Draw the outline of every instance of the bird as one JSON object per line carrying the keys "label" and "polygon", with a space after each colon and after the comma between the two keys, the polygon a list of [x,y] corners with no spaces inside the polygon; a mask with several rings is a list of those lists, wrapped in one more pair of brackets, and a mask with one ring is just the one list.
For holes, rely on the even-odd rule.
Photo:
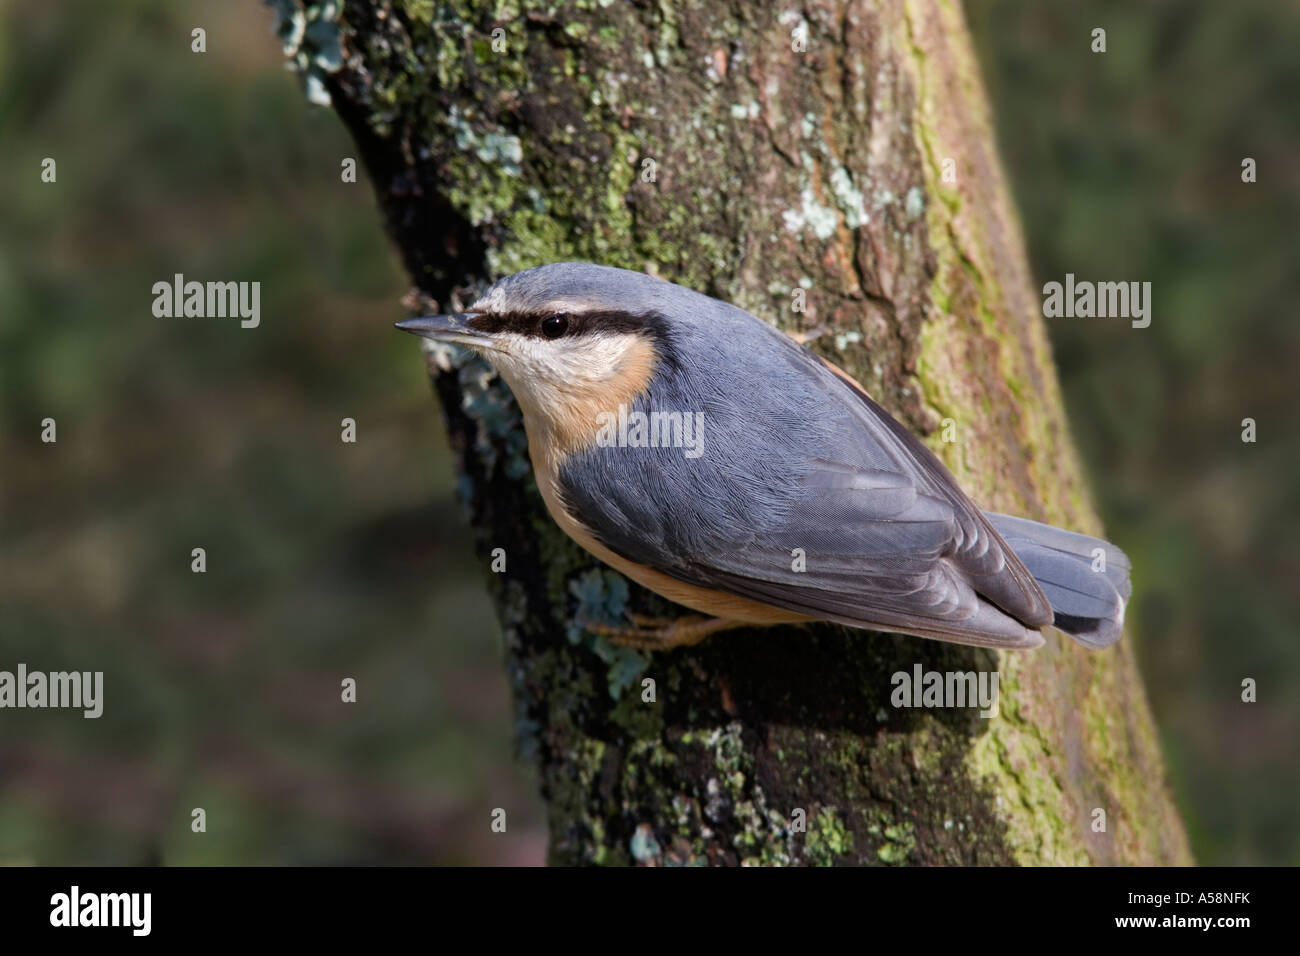
{"label": "bird", "polygon": [[468,348],[484,357],[512,391],[520,407],[538,490],[552,519],[575,543],[626,577],[694,613],[664,620],[629,615],[627,626],[591,625],[616,643],[656,651],[688,646],[731,627],[821,622],[1005,650],[1039,647],[1051,626],[1088,648],[1103,649],[1119,640],[1130,589],[1131,562],[1119,548],[1101,539],[977,507],[935,453],[872,399],[852,377],[802,343],[738,307],[649,274],[584,262],[557,262],[528,269],[497,280],[465,312],[414,318],[395,323],[402,331]]}

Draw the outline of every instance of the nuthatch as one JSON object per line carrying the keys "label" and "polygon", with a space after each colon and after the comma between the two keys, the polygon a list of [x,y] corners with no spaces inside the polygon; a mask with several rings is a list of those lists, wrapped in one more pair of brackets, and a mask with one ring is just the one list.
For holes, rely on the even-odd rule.
{"label": "nuthatch", "polygon": [[1102,648],[1118,640],[1130,590],[1128,558],[1108,542],[1020,518],[983,512],[965,495],[942,462],[838,368],[742,309],[648,275],[570,261],[538,267],[501,279],[463,314],[431,316],[397,323],[402,330],[477,350],[496,368],[519,401],[539,490],[553,519],[573,540],[608,565],[669,600],[713,617],[686,617],[667,626],[617,629],[619,642],[653,648],[692,644],[725,627],[820,620],[959,643],[1005,648],[1041,646],[1041,627],[1053,625],[1088,647]]}

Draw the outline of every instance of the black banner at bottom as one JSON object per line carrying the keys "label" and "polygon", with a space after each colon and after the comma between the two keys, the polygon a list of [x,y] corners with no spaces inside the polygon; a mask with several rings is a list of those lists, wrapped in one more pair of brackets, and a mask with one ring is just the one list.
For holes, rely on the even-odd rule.
{"label": "black banner at bottom", "polygon": [[688,931],[695,940],[713,927],[730,943],[757,931],[769,942],[784,929],[805,936],[812,924],[854,922],[853,934],[865,944],[879,932],[916,931],[927,944],[951,938],[977,942],[982,934],[1048,931],[1054,939],[1071,941],[1096,937],[1183,938],[1193,933],[1227,946],[1261,929],[1274,936],[1287,924],[1282,912],[1295,872],[1282,869],[880,869],[832,872],[700,874],[660,878],[650,873],[613,873],[565,869],[535,870],[350,868],[0,868],[0,911],[6,943],[64,940],[80,945],[151,940],[221,944],[280,939],[329,945],[380,941],[400,934],[432,942],[451,931],[460,946],[480,938],[497,943],[512,930],[538,941],[595,945],[611,928],[647,943],[657,934]]}

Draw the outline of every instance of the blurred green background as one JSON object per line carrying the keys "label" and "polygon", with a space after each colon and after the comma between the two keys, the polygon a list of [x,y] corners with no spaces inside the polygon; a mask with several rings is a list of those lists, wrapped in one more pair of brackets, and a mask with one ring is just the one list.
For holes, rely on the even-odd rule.
{"label": "blurred green background", "polygon": [[[105,670],[107,708],[97,722],[68,711],[0,711],[0,863],[542,862],[545,819],[530,768],[515,758],[500,635],[453,491],[452,465],[416,347],[390,329],[408,284],[383,234],[369,185],[340,183],[339,159],[356,153],[331,111],[306,105],[259,2],[2,0],[0,21],[0,668]],[[1039,282],[1064,277],[1153,281],[1152,327],[1061,319],[1050,324],[1074,425],[1109,528],[1138,566],[1132,630],[1197,858],[1204,863],[1300,863],[1300,675],[1299,448],[1293,414],[1300,337],[1293,331],[1300,180],[1300,9],[1267,2],[1050,5],[1021,0],[967,3],[999,125],[1000,142]],[[262,281],[261,328],[241,331],[233,319],[156,320],[151,286],[179,271],[188,278]],[[508,834],[491,834],[487,807],[508,810]],[[1259,161],[1259,183],[1240,183],[1241,157]],[[1259,680],[1259,703],[1240,703],[1241,678]],[[1108,29],[1108,53],[1089,52],[1092,27]],[[191,548],[207,548],[208,573],[190,573]],[[207,28],[207,54],[189,52],[192,27]],[[1241,443],[1241,418],[1259,421],[1259,443]],[[190,833],[191,808],[207,810],[207,835]],[[357,419],[358,443],[340,442],[341,418]],[[358,680],[358,703],[340,702],[342,678]],[[57,160],[57,184],[40,183],[42,158]],[[44,417],[57,419],[58,443],[39,441]]]}
{"label": "blurred green background", "polygon": [[[1133,557],[1135,585],[1130,626],[1197,861],[1226,864],[1300,864],[1300,436],[1296,415],[1300,362],[1300,6],[1268,0],[1038,3],[1021,0],[974,0],[966,4],[993,104],[1005,167],[1022,216],[1031,263],[1040,284],[1074,273],[1078,279],[1152,281],[1152,324],[1140,330],[1116,320],[1054,319],[1049,324],[1075,437],[1086,460],[1108,532]],[[1258,703],[1241,703],[1241,680],[1257,680]],[[1091,30],[1107,30],[1107,53],[1091,53]],[[1258,182],[1241,182],[1244,157],[1256,159]],[[1257,443],[1242,443],[1242,419],[1257,422]]]}

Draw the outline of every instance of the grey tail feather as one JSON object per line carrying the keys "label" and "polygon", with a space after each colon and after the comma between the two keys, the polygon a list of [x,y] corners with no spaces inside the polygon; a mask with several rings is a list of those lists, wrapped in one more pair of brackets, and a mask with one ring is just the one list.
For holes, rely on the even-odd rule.
{"label": "grey tail feather", "polygon": [[1130,561],[1120,549],[1103,540],[1057,528],[1027,519],[986,512],[989,520],[1034,577],[1052,606],[1055,627],[1087,647],[1098,649],[1114,644],[1121,636],[1126,605],[1131,594]]}

